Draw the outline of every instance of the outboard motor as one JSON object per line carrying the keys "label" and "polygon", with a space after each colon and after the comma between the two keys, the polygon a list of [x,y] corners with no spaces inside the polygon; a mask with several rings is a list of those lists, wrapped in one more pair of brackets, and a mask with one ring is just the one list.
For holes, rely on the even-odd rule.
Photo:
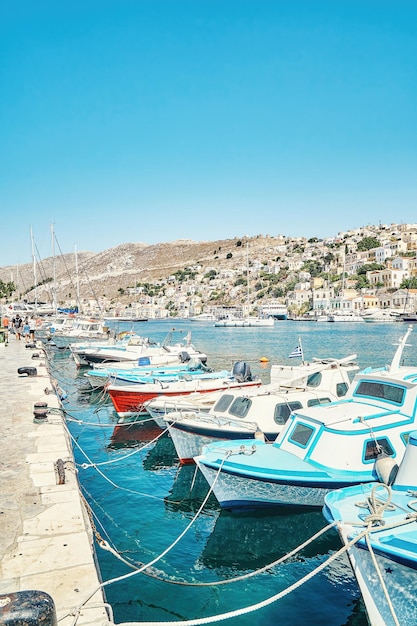
{"label": "outboard motor", "polygon": [[235,379],[239,382],[247,382],[252,380],[252,377],[250,367],[245,361],[239,361],[234,364],[233,368],[232,373]]}
{"label": "outboard motor", "polygon": [[189,362],[191,357],[190,356],[188,352],[184,351],[183,351],[179,353],[179,359],[181,363],[185,363]]}

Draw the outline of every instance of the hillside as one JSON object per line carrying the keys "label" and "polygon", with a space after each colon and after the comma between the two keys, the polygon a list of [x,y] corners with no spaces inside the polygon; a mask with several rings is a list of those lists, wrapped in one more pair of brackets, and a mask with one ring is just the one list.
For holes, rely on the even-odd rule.
{"label": "hillside", "polygon": [[14,281],[20,294],[30,301],[34,296],[33,287],[35,283],[34,275],[36,270],[37,296],[38,300],[51,301],[52,283],[56,284],[57,300],[61,302],[75,297],[77,290],[77,274],[81,298],[93,299],[103,296],[110,298],[120,297],[120,291],[144,282],[154,282],[167,278],[174,273],[187,267],[201,267],[203,271],[228,268],[233,269],[246,267],[246,245],[240,245],[248,240],[251,259],[267,260],[277,255],[276,247],[284,242],[281,237],[258,236],[251,238],[238,238],[214,241],[197,242],[185,240],[149,245],[141,243],[126,243],[98,253],[82,252],[76,254],[66,254],[37,261],[35,269],[33,262],[18,266],[8,266],[0,268],[0,278],[3,282]]}

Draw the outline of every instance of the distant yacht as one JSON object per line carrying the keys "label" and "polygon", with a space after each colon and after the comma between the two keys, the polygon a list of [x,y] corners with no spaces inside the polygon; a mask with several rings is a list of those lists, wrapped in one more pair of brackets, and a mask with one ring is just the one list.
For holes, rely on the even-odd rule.
{"label": "distant yacht", "polygon": [[210,313],[202,313],[198,315],[191,316],[187,319],[190,321],[197,322],[213,322],[216,320],[216,316],[214,314]]}
{"label": "distant yacht", "polygon": [[230,314],[230,315],[217,319],[214,323],[214,327],[270,327],[274,325],[274,319],[272,316],[264,317],[258,317],[252,316],[242,317],[234,316]]}

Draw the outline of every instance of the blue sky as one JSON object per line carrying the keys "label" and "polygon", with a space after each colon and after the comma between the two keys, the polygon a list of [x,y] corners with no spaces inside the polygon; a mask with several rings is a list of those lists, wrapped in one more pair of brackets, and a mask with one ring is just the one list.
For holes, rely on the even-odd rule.
{"label": "blue sky", "polygon": [[51,223],[62,253],[87,250],[100,251],[124,242],[158,243],[179,239],[212,240],[246,235],[331,236],[343,230],[378,223],[417,222],[417,2],[413,0],[133,0],[73,0],[69,2],[23,0],[0,3],[0,201],[3,224],[0,252],[0,266],[31,262],[31,228],[37,251],[42,258],[51,255]]}

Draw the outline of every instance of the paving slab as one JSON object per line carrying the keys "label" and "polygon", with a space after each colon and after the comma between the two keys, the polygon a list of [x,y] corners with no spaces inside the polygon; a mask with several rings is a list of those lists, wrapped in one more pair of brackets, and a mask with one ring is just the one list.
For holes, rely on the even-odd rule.
{"label": "paving slab", "polygon": [[[80,492],[76,474],[73,470],[74,462],[70,443],[63,419],[56,409],[60,408],[59,400],[51,390],[53,386],[46,365],[45,355],[38,345],[34,350],[26,348],[25,342],[11,335],[8,345],[0,344],[0,422],[1,426],[0,455],[0,594],[11,594],[22,591],[37,590],[48,593],[54,600],[59,626],[105,626],[112,623],[102,590],[95,557],[92,531]],[[54,411],[44,420],[34,421],[34,402],[46,402]],[[59,484],[56,468],[57,459],[64,460],[65,482]],[[36,376],[18,374],[18,368],[36,368]],[[40,358],[32,359],[32,352],[40,353]],[[92,594],[92,598],[83,606],[83,602]]]}

